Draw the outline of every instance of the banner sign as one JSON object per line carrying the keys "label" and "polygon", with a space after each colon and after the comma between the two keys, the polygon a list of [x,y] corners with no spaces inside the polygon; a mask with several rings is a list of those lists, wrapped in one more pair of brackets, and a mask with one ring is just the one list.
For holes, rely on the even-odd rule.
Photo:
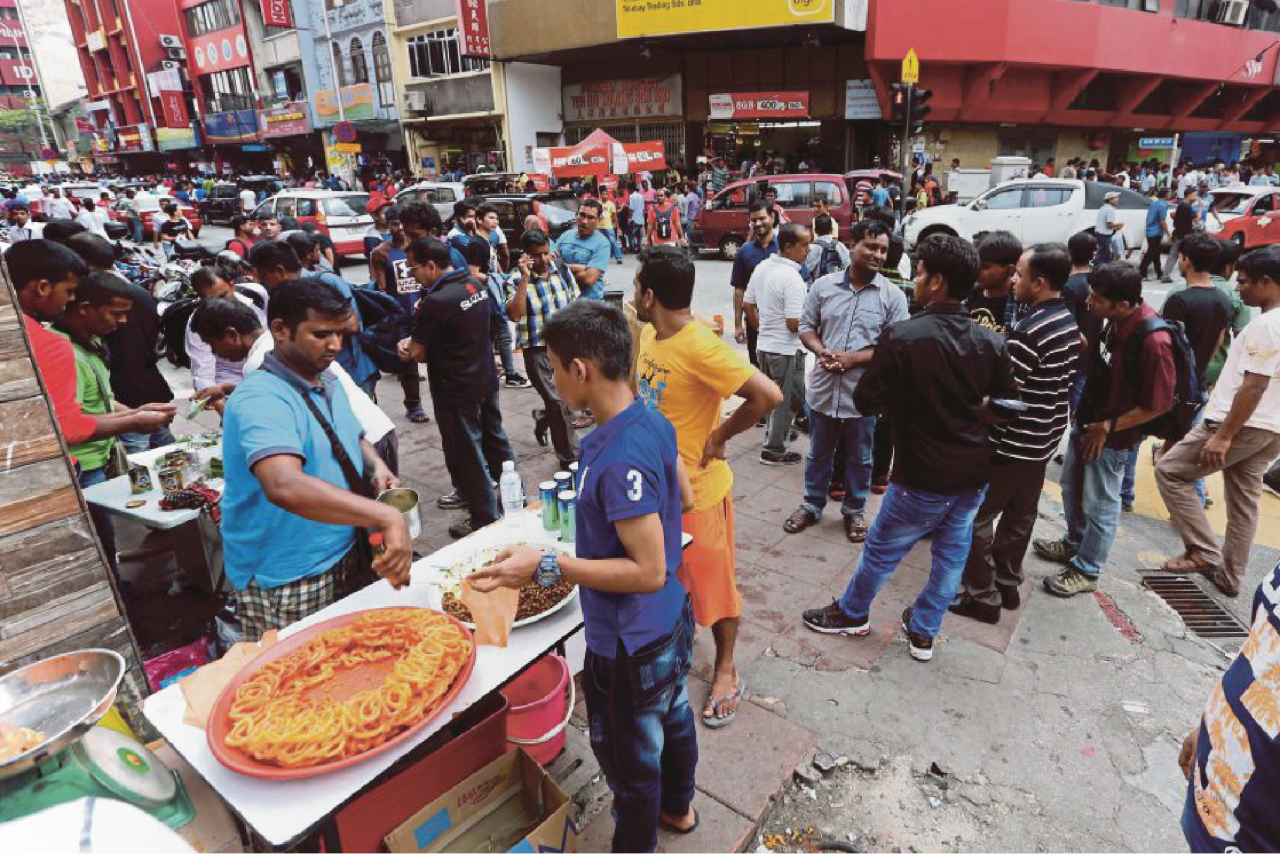
{"label": "banner sign", "polygon": [[458,0],[458,29],[460,41],[460,56],[487,59],[491,57],[490,35],[487,20],[486,0]]}
{"label": "banner sign", "polygon": [[92,122],[89,118],[81,116],[75,117],[75,123],[77,130],[80,134],[93,134],[96,130]]}
{"label": "banner sign", "polygon": [[263,136],[267,138],[278,137],[309,133],[312,129],[307,104],[303,102],[291,102],[284,105],[259,111]]}
{"label": "banner sign", "polygon": [[146,152],[154,150],[149,126],[142,124],[134,126],[125,126],[118,129],[116,133],[116,152]]}
{"label": "banner sign", "polygon": [[659,140],[646,142],[628,143],[613,143],[614,152],[615,174],[624,174],[665,169],[667,165],[665,159],[664,141]]}
{"label": "banner sign", "polygon": [[713,94],[709,96],[710,119],[762,119],[803,118],[809,115],[809,93],[805,91],[794,92],[752,93],[729,93]]}
{"label": "banner sign", "polygon": [[165,92],[181,92],[183,88],[182,76],[178,68],[167,68],[148,73],[147,78],[151,97],[160,97]]}
{"label": "banner sign", "polygon": [[191,60],[193,60],[197,74],[206,74],[235,67],[245,66],[251,63],[244,29],[241,24],[215,32],[188,41]]}
{"label": "banner sign", "polygon": [[[591,144],[585,141],[575,146],[534,150],[534,164],[537,172],[552,171],[556,177],[579,177],[596,175],[619,174],[657,170],[666,168],[664,145],[663,141],[653,141],[633,143],[621,143],[611,140],[606,144]],[[544,150],[550,164],[541,163]]]}
{"label": "banner sign", "polygon": [[639,37],[805,24],[829,23],[834,21],[837,0],[720,0],[701,0],[697,2],[654,2],[650,0],[616,0],[617,37],[621,39]]}
{"label": "banner sign", "polygon": [[664,117],[680,117],[683,112],[681,74],[675,74],[667,77],[620,80],[609,80],[565,85],[562,89],[563,113],[566,122],[621,118]]}
{"label": "banner sign", "polygon": [[165,91],[160,94],[163,117],[163,126],[169,128],[181,128],[188,127],[190,123],[183,92]]}
{"label": "banner sign", "polygon": [[261,0],[261,8],[264,24],[268,26],[291,28],[293,25],[289,0]]}
{"label": "banner sign", "polygon": [[239,143],[258,140],[260,137],[257,114],[255,110],[235,110],[226,112],[206,114],[204,122],[207,141],[211,143]]}
{"label": "banner sign", "polygon": [[[341,91],[343,116],[346,121],[372,120],[376,115],[373,85],[366,83],[343,87]],[[333,90],[321,90],[314,93],[315,116],[318,122],[335,122],[339,120],[338,106]]]}
{"label": "banner sign", "polygon": [[1176,144],[1176,138],[1172,136],[1167,136],[1163,137],[1144,137],[1139,139],[1138,146],[1141,149],[1154,149],[1173,148]]}
{"label": "banner sign", "polygon": [[872,80],[868,79],[854,79],[846,81],[845,120],[881,120],[882,112]]}
{"label": "banner sign", "polygon": [[200,136],[195,126],[189,126],[184,128],[177,128],[161,127],[156,129],[157,146],[160,151],[169,151],[199,148],[201,144]]}

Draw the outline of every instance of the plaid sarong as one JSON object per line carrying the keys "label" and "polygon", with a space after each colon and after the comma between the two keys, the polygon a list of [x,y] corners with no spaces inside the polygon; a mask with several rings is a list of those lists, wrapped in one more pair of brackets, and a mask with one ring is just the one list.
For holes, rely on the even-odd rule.
{"label": "plaid sarong", "polygon": [[323,573],[273,588],[262,588],[254,580],[243,590],[236,591],[237,613],[243,628],[245,640],[256,641],[269,629],[281,629],[322,609],[364,585],[350,582],[367,574],[367,567],[362,566],[367,551],[356,545],[332,567]]}

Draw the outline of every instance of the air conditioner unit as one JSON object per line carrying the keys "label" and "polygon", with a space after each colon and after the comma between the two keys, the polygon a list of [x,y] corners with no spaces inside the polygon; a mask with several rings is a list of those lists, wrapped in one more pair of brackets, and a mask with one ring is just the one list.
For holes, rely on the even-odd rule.
{"label": "air conditioner unit", "polygon": [[163,34],[158,36],[160,45],[165,48],[176,48],[180,49],[184,47],[182,39],[176,35],[171,35]]}
{"label": "air conditioner unit", "polygon": [[182,63],[175,60],[162,60],[161,64],[161,68],[165,70],[177,69],[181,69]]}
{"label": "air conditioner unit", "polygon": [[1233,26],[1244,26],[1249,8],[1249,0],[1222,0],[1216,19],[1218,23]]}
{"label": "air conditioner unit", "polygon": [[426,113],[432,111],[432,105],[427,92],[420,90],[409,90],[405,92],[407,110],[412,113]]}
{"label": "air conditioner unit", "polygon": [[180,47],[166,47],[165,50],[166,57],[171,60],[186,60],[186,53],[184,48]]}

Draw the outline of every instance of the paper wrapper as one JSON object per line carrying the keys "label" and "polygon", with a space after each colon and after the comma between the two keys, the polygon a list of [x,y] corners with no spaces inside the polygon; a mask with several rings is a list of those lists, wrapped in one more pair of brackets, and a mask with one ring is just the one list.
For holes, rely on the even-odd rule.
{"label": "paper wrapper", "polygon": [[183,718],[184,722],[204,729],[215,704],[224,689],[240,670],[260,654],[275,645],[277,638],[277,630],[268,630],[258,643],[242,642],[234,644],[221,659],[206,665],[180,680],[179,685],[188,704]]}
{"label": "paper wrapper", "polygon": [[488,593],[482,593],[473,589],[468,578],[461,582],[461,600],[471,612],[474,628],[474,637],[476,645],[489,645],[505,648],[514,623],[519,601],[519,590],[503,587]]}

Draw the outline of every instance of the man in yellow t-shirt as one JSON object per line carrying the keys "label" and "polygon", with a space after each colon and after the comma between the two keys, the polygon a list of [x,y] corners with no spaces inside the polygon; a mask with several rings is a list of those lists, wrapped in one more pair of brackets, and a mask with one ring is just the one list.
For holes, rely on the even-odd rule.
{"label": "man in yellow t-shirt", "polygon": [[[635,281],[635,305],[639,319],[646,324],[639,338],[636,374],[639,392],[646,404],[662,413],[675,428],[679,453],[689,474],[694,496],[694,508],[682,516],[682,530],[692,535],[693,542],[685,551],[677,574],[688,590],[698,624],[712,629],[717,652],[712,687],[701,717],[705,725],[716,729],[733,721],[743,690],[733,659],[742,600],[735,578],[735,550],[732,496],[733,473],[725,459],[727,441],[750,428],[783,400],[780,389],[705,325],[693,319],[690,308],[695,276],[693,261],[676,247],[654,247],[642,253]],[[721,421],[722,402],[733,394],[746,400],[728,420]]]}
{"label": "man in yellow t-shirt", "polygon": [[616,264],[621,264],[623,255],[616,228],[616,220],[617,206],[608,191],[604,190],[600,194],[601,212],[598,230],[609,239],[614,259]]}

